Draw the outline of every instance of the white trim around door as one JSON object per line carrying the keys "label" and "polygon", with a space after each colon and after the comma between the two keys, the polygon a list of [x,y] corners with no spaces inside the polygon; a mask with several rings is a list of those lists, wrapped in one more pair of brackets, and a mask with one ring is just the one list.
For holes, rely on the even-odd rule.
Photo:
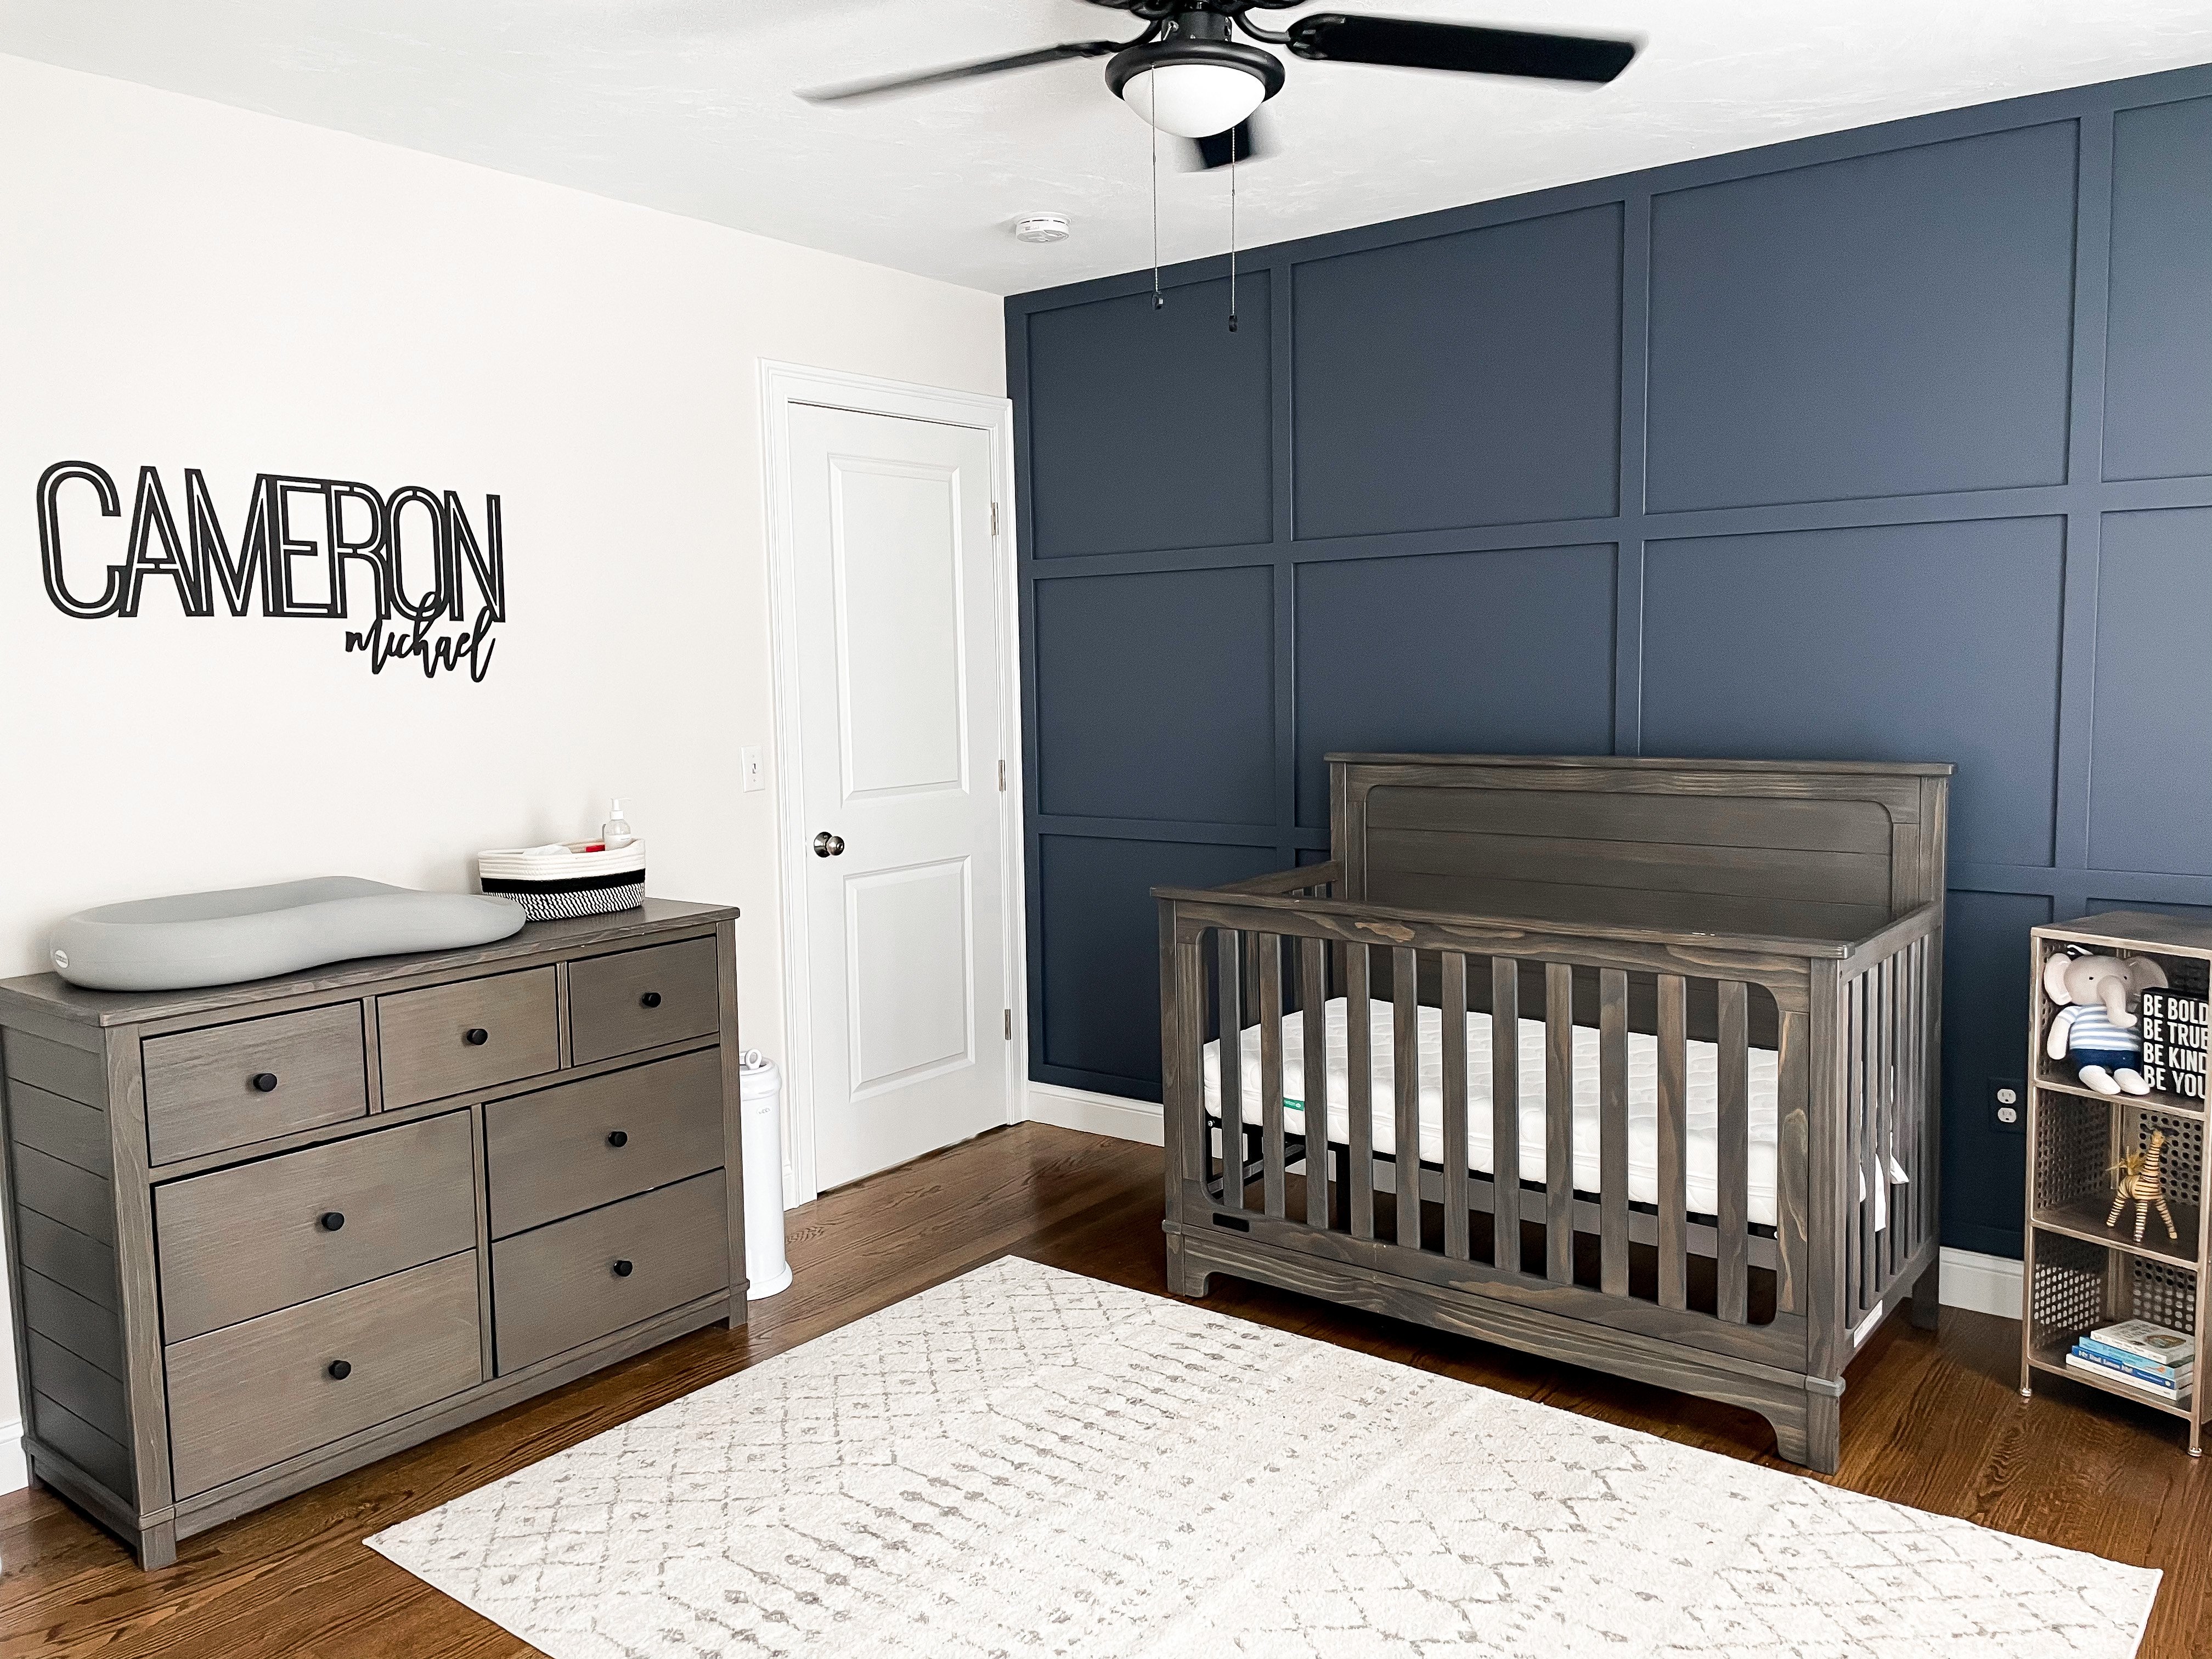
{"label": "white trim around door", "polygon": [[980,429],[990,435],[995,528],[993,542],[996,614],[1002,623],[1000,754],[1005,766],[1000,804],[1006,937],[1003,943],[1011,1024],[1003,1054],[1006,1121],[1022,1121],[1027,1043],[1024,877],[1019,805],[1022,790],[1017,594],[1014,568],[1014,468],[1012,404],[1006,398],[943,389],[763,359],[760,366],[771,659],[774,691],[778,885],[781,909],[782,1054],[787,1129],[784,1185],[787,1204],[803,1204],[817,1196],[812,1066],[808,1051],[811,1018],[808,915],[801,850],[805,836],[804,772],[796,653],[799,624],[791,469],[790,415],[794,405],[818,406]]}

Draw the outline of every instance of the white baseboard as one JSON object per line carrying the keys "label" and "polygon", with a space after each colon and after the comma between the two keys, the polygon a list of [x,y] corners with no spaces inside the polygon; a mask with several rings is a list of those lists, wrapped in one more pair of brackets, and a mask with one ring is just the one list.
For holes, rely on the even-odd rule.
{"label": "white baseboard", "polygon": [[23,1490],[28,1484],[27,1463],[22,1447],[23,1425],[20,1422],[0,1424],[0,1493]]}
{"label": "white baseboard", "polygon": [[2018,1321],[2021,1308],[2022,1261],[1946,1247],[1941,1251],[1941,1297],[1942,1304]]}
{"label": "white baseboard", "polygon": [[[1066,1086],[1030,1081],[1027,1085],[1027,1118],[1066,1128],[1158,1146],[1164,1139],[1160,1106]],[[2020,1316],[2022,1267],[2020,1261],[1946,1247],[1942,1251],[1941,1294],[1943,1305],[2017,1320]]]}
{"label": "white baseboard", "polygon": [[1157,1103],[1123,1098],[1062,1085],[1030,1081],[1026,1084],[1026,1119],[1069,1129],[1152,1146],[1164,1145],[1162,1108]]}

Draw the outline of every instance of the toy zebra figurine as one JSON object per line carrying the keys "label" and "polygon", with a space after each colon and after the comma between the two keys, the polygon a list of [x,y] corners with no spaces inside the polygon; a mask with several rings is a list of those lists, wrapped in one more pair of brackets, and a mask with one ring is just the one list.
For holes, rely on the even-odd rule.
{"label": "toy zebra figurine", "polygon": [[2168,1230],[2169,1239],[2178,1241],[2178,1231],[2164,1195],[2162,1159],[2166,1135],[2162,1130],[2153,1129],[2147,1150],[2132,1153],[2112,1168],[2121,1174],[2106,1226],[2117,1225],[2124,1207],[2131,1199],[2136,1206],[2134,1242],[2142,1243],[2150,1209],[2154,1206]]}

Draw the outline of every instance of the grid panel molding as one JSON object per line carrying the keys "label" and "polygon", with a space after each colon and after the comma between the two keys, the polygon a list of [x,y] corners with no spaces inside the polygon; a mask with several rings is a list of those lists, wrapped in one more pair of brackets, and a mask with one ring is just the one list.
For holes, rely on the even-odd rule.
{"label": "grid panel molding", "polygon": [[[1149,270],[1008,299],[1008,378],[1016,404],[1029,869],[1060,872],[1029,893],[1032,1078],[1157,1100],[1157,969],[1146,887],[1199,866],[1294,865],[1322,851],[1321,757],[1345,749],[1947,760],[1956,763],[1945,975],[1944,1242],[2018,1255],[2025,1143],[1990,1120],[1988,1090],[2017,1081],[2027,1037],[2021,954],[2027,927],[2107,907],[2212,912],[2212,864],[2140,779],[2152,751],[2186,805],[2212,798],[2212,681],[2139,672],[2140,644],[2204,660],[2212,562],[2212,88],[2208,67],[1931,115],[1247,252],[1243,328],[1229,334],[1223,258],[1170,268],[1158,312]],[[1234,591],[1214,622],[1176,612],[1172,594]],[[1129,596],[1162,595],[1150,629]]]}

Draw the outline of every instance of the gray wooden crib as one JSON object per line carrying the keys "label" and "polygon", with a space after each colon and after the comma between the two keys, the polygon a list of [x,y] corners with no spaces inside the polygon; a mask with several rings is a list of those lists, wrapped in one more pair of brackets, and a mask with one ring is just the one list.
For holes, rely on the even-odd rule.
{"label": "gray wooden crib", "polygon": [[1213,890],[1155,889],[1160,918],[1168,1279],[1176,1293],[1200,1297],[1219,1271],[1752,1408],[1771,1421],[1784,1459],[1833,1472],[1844,1365],[1886,1316],[1909,1297],[1915,1324],[1933,1325],[1937,1297],[1938,1062],[1948,764],[1334,754],[1328,860]]}

